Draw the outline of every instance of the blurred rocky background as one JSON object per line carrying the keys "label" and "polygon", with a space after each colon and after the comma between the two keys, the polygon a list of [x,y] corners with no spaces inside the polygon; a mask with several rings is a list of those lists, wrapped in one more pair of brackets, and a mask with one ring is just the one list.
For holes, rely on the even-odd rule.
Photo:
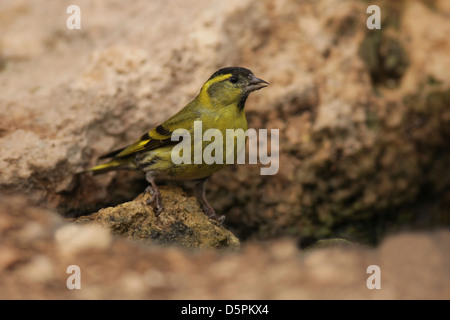
{"label": "blurred rocky background", "polygon": [[[81,227],[77,225],[64,223],[60,217],[40,208],[23,206],[23,198],[11,197],[6,201],[0,200],[0,299],[256,299],[441,299],[450,297],[450,276],[448,270],[449,260],[450,232],[442,231],[430,233],[403,234],[389,237],[376,249],[372,250],[355,245],[300,252],[293,242],[287,239],[268,242],[250,243],[237,252],[221,252],[210,250],[185,251],[174,247],[146,246],[119,238],[114,238],[107,230],[95,225]],[[369,276],[365,270],[374,263],[381,268],[381,290],[369,290],[365,284]],[[81,290],[69,290],[65,283],[74,272],[66,269],[75,264],[81,269],[80,283]]]}
{"label": "blurred rocky background", "polygon": [[[81,10],[81,30],[66,29],[69,1],[45,2],[4,0],[0,2],[0,271],[0,298],[56,298],[115,298],[119,297],[184,298],[197,280],[201,283],[190,298],[360,298],[449,298],[449,231],[436,231],[450,226],[450,62],[450,4],[447,0],[373,1],[348,0],[292,1],[116,1],[76,1]],[[272,85],[249,97],[246,108],[250,128],[280,129],[279,174],[261,177],[258,165],[238,165],[220,171],[208,184],[207,195],[216,211],[227,216],[223,228],[202,218],[187,186],[165,188],[165,203],[171,216],[155,227],[146,218],[150,213],[134,209],[146,184],[141,173],[122,172],[93,177],[79,172],[96,163],[97,156],[138,139],[143,132],[165,120],[195,97],[204,81],[218,68],[232,65],[247,67]],[[56,284],[66,279],[65,267],[74,254],[93,289],[74,294]],[[366,269],[369,264],[383,264],[388,285],[376,293],[365,288]],[[362,246],[318,250],[307,254],[300,250],[328,237],[345,239]],[[236,248],[240,243],[228,230],[239,238],[242,249],[232,253],[205,251],[194,253],[176,247],[184,237],[191,237],[184,247]],[[372,3],[381,6],[381,30],[368,30],[366,8]],[[112,236],[98,225],[106,225],[113,233],[135,239],[155,241],[135,243]],[[102,265],[115,265],[103,280],[96,280]],[[220,241],[207,242],[200,237],[214,232]],[[419,277],[417,283],[404,284],[408,277]],[[219,293],[215,288],[226,280],[226,288]],[[408,236],[405,231],[423,231]]]}

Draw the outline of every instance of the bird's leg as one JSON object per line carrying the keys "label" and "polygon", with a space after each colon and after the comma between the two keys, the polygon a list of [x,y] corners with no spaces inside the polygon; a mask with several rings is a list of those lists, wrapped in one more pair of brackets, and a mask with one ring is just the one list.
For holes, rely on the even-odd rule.
{"label": "bird's leg", "polygon": [[206,187],[206,183],[209,177],[197,181],[195,188],[195,194],[197,199],[201,204],[204,212],[208,217],[217,221],[221,224],[223,223],[225,219],[225,215],[219,216],[218,217],[214,210],[211,206],[206,199],[205,191]]}
{"label": "bird's leg", "polygon": [[162,212],[164,208],[162,204],[161,195],[159,189],[154,181],[155,179],[154,175],[150,172],[146,172],[146,180],[151,184],[144,190],[144,195],[149,193],[151,194],[151,198],[146,200],[147,205],[149,205],[154,202],[156,207],[155,216],[157,216]]}

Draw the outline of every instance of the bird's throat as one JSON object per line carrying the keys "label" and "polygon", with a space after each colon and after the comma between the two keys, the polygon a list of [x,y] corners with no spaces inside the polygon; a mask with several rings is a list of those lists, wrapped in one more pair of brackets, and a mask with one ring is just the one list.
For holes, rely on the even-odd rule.
{"label": "bird's throat", "polygon": [[247,100],[249,94],[247,93],[243,95],[240,99],[237,105],[238,108],[241,112],[244,109],[246,100]]}

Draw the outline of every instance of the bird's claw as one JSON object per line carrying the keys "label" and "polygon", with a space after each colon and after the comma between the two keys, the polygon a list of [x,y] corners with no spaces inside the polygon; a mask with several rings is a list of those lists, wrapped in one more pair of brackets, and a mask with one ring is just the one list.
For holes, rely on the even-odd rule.
{"label": "bird's claw", "polygon": [[156,212],[154,212],[156,217],[158,217],[160,214],[164,209],[163,204],[162,206],[161,198],[159,197],[155,199],[156,205]]}
{"label": "bird's claw", "polygon": [[222,225],[225,220],[225,215],[220,215],[222,216],[216,216],[216,221],[220,224],[218,225]]}
{"label": "bird's claw", "polygon": [[225,216],[224,215],[218,216],[215,212],[215,211],[212,207],[208,205],[204,205],[203,208],[204,213],[211,219],[217,221],[221,226],[225,220]]}
{"label": "bird's claw", "polygon": [[151,197],[146,199],[146,204],[148,205],[152,205],[150,204],[155,203],[155,207],[156,211],[154,209],[154,213],[156,217],[160,215],[160,213],[164,210],[164,206],[163,208],[161,197],[159,192],[155,192],[151,186],[149,186],[145,189],[144,193],[144,197],[146,194],[150,194],[152,196]]}

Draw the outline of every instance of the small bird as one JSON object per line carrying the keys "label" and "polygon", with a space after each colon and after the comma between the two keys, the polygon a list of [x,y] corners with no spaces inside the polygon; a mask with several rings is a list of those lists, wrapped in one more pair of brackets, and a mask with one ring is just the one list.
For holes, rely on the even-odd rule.
{"label": "small bird", "polygon": [[[205,82],[196,98],[189,103],[181,110],[160,125],[145,133],[139,140],[128,146],[111,152],[100,157],[99,159],[112,158],[108,163],[98,165],[87,170],[97,174],[119,169],[131,169],[144,171],[149,185],[145,190],[144,194],[150,194],[151,198],[146,200],[147,204],[155,203],[155,215],[158,216],[164,209],[161,199],[160,192],[155,182],[155,178],[165,178],[181,180],[196,180],[195,194],[206,215],[220,223],[224,222],[225,216],[218,217],[213,209],[206,199],[205,194],[206,182],[211,175],[226,166],[226,162],[208,164],[203,161],[199,164],[194,162],[177,164],[173,162],[171,156],[172,150],[178,142],[171,139],[173,132],[177,129],[186,129],[190,134],[192,147],[194,144],[194,121],[202,121],[202,131],[204,132],[209,129],[218,129],[225,137],[227,129],[241,129],[245,132],[248,128],[244,110],[246,100],[251,92],[258,90],[267,86],[268,82],[258,78],[248,69],[240,67],[227,67],[218,70]],[[193,159],[194,146],[191,150]],[[206,147],[202,144],[202,150]],[[223,152],[224,158],[227,152]]]}

